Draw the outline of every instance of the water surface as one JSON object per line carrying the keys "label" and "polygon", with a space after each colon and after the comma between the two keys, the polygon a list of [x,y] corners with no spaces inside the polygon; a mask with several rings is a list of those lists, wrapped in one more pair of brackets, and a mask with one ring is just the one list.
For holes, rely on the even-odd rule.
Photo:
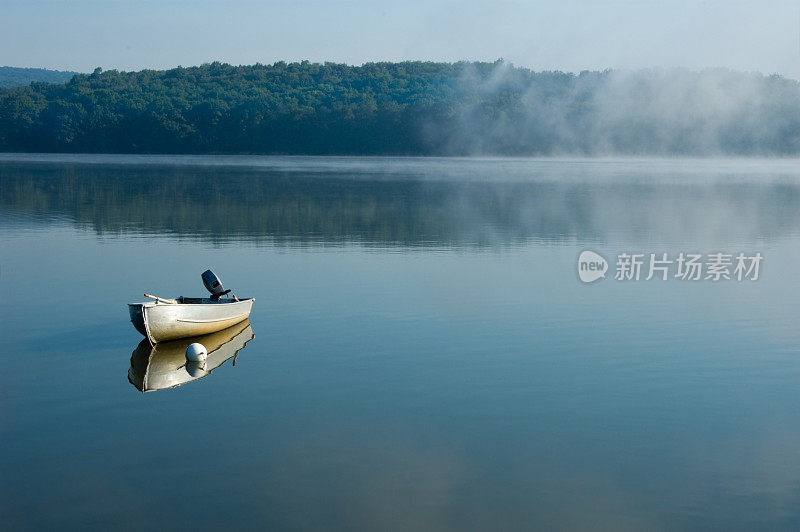
{"label": "water surface", "polygon": [[[0,310],[4,343],[0,376],[0,519],[6,528],[207,528],[460,529],[602,528],[613,529],[797,528],[800,524],[800,295],[800,167],[797,160],[705,160],[701,161],[80,156],[0,155],[0,277],[12,303]],[[238,296],[257,298],[250,321],[255,338],[211,373],[177,387],[142,393],[130,375],[141,338],[128,321],[126,305],[147,292],[169,297],[202,295],[201,272],[210,266]],[[612,276],[587,286],[577,279],[576,257],[588,248],[613,261],[619,253],[761,253],[764,258],[758,281],[615,281]]]}

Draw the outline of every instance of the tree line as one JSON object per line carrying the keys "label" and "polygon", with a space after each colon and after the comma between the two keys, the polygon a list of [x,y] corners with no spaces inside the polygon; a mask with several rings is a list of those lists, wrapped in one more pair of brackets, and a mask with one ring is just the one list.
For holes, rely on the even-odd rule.
{"label": "tree line", "polygon": [[795,155],[800,153],[800,83],[786,78],[718,69],[695,72],[681,69],[629,71],[537,72],[500,61],[444,63],[425,62],[369,63],[359,66],[302,62],[234,66],[217,62],[194,67],[128,72],[95,70],[92,74],[77,74],[65,83],[33,82],[26,86],[0,89],[0,151],[118,153],[343,154],[386,155],[596,155],[600,154],[657,155]]}

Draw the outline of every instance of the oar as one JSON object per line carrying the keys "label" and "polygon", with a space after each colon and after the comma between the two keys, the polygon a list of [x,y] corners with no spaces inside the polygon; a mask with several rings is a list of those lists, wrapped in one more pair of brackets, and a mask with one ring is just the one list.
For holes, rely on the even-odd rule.
{"label": "oar", "polygon": [[174,299],[167,299],[156,296],[150,295],[146,293],[144,295],[145,297],[150,298],[162,303],[173,304],[177,304],[178,302]]}

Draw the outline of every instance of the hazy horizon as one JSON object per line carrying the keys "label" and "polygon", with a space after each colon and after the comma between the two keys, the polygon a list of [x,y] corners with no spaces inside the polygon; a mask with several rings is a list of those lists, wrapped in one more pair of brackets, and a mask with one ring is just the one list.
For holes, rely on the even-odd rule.
{"label": "hazy horizon", "polygon": [[[179,68],[192,68],[215,63],[227,64],[236,67],[248,67],[263,64],[271,65],[282,61],[288,63],[300,63],[308,61],[314,64],[336,63],[352,67],[361,67],[374,63],[405,63],[426,62],[450,64],[457,63],[498,63],[516,68],[523,68],[535,72],[557,72],[578,75],[582,72],[602,72],[611,71],[621,73],[633,73],[648,72],[659,73],[682,72],[700,73],[717,71],[722,72],[728,71],[736,73],[760,75],[765,77],[776,75],[800,83],[800,77],[791,77],[776,73],[768,74],[764,72],[755,70],[744,70],[726,67],[711,67],[693,68],[676,66],[670,67],[609,68],[599,69],[585,69],[581,71],[573,71],[561,69],[536,69],[515,64],[502,58],[498,58],[493,61],[481,61],[473,62],[469,60],[438,61],[434,60],[410,59],[395,61],[383,61],[379,59],[357,64],[340,62],[300,60],[293,61],[277,60],[271,63],[259,62],[246,64],[215,60],[199,63],[168,66],[156,69],[147,68],[127,70],[109,66],[99,66],[101,71],[138,72],[148,70],[164,71]],[[37,66],[17,65],[0,65],[0,68],[12,68],[38,70],[78,74],[90,74],[95,70],[80,71],[57,69],[51,69]]]}
{"label": "hazy horizon", "polygon": [[800,79],[800,4],[791,0],[720,2],[616,2],[602,6],[586,0],[494,3],[482,2],[411,1],[401,5],[384,1],[314,2],[291,3],[237,1],[221,5],[203,0],[191,3],[180,0],[138,3],[135,7],[122,2],[80,0],[68,3],[36,0],[24,2],[13,0],[5,5],[6,16],[0,20],[0,65],[90,72],[96,67],[129,71],[199,65],[215,61],[239,65],[285,61],[335,62],[356,65],[378,61],[504,61],[536,71],[626,70],[686,68],[695,71],[716,67]]}

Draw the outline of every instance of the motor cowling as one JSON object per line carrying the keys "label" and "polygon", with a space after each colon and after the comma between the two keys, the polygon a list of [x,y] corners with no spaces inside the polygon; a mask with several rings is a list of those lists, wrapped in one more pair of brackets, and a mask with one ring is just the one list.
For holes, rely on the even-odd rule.
{"label": "motor cowling", "polygon": [[202,273],[201,277],[204,285],[211,294],[211,300],[218,300],[222,295],[226,295],[231,290],[225,290],[220,279],[209,269]]}

